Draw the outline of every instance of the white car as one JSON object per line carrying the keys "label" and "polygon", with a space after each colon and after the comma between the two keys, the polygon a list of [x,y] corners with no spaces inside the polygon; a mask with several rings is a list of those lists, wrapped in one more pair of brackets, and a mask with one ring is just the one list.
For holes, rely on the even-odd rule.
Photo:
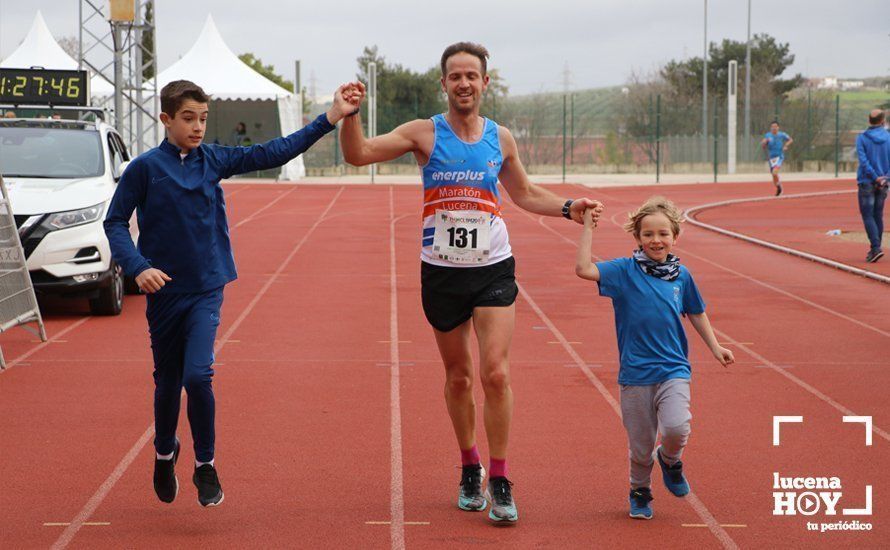
{"label": "white car", "polygon": [[125,145],[114,128],[100,120],[93,122],[66,120],[12,118],[0,120],[0,169],[9,192],[10,200],[36,294],[89,299],[91,313],[101,315],[116,315],[121,312],[125,283],[121,269],[113,262],[102,223],[120,175],[130,159]]}

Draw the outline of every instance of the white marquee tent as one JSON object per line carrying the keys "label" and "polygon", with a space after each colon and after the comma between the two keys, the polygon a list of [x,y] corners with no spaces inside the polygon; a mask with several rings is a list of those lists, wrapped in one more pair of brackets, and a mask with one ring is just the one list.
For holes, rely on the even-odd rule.
{"label": "white marquee tent", "polygon": [[[290,134],[302,126],[302,110],[299,97],[262,76],[239,59],[224,42],[211,16],[208,16],[203,29],[191,49],[176,62],[159,74],[157,82],[159,90],[169,82],[182,79],[193,81],[202,87],[212,98],[211,111],[206,137],[207,141],[217,141],[224,144],[233,144],[229,137],[237,122],[246,122],[247,134],[255,144],[277,136]],[[298,157],[282,168],[279,179],[296,180],[306,175],[302,157]]]}
{"label": "white marquee tent", "polygon": [[[77,70],[78,62],[65,52],[51,34],[40,11],[38,11],[27,35],[17,49],[0,63],[0,68],[13,68],[24,69],[34,67],[42,67],[46,69],[65,70]],[[91,97],[105,97],[112,96],[114,92],[114,86],[101,77],[93,75],[90,84]]]}

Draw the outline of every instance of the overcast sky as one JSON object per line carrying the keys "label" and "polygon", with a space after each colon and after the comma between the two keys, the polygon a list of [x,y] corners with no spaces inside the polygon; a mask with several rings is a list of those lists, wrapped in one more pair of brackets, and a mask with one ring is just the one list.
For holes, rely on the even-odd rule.
{"label": "overcast sky", "polygon": [[[499,68],[513,94],[562,89],[565,65],[571,70],[571,86],[576,89],[623,84],[632,71],[648,72],[670,59],[701,55],[703,48],[703,0],[479,0],[468,2],[439,2],[411,0],[340,0],[336,2],[280,0],[157,0],[158,54],[161,71],[187,51],[201,29],[208,14],[212,14],[224,39],[236,54],[251,52],[292,80],[294,59],[302,59],[304,85],[309,86],[313,74],[319,95],[327,95],[341,82],[355,78],[356,59],[365,45],[377,45],[386,59],[420,71],[436,65],[444,47],[457,40],[482,42],[491,52],[490,66]],[[888,0],[753,0],[752,33],[766,32],[789,44],[797,59],[791,70],[810,76],[866,77],[890,74],[890,28],[888,24]],[[38,8],[56,37],[78,35],[78,0],[0,0],[0,59],[10,54],[24,37]],[[727,38],[745,41],[747,0],[710,0],[708,39],[715,42]]]}

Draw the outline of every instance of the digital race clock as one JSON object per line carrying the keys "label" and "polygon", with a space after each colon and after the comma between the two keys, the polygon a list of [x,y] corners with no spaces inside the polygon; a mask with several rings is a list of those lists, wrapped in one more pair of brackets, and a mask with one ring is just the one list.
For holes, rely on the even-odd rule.
{"label": "digital race clock", "polygon": [[70,105],[85,106],[89,104],[89,80],[87,71],[69,70],[31,69],[16,69],[0,68],[0,103],[52,105]]}

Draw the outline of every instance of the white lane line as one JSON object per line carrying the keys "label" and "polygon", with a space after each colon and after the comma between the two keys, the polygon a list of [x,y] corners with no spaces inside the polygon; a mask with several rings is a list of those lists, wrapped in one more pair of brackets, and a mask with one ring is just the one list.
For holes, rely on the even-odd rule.
{"label": "white lane line", "polygon": [[[746,345],[714,327],[715,334],[734,345],[762,363],[766,367],[780,374],[822,401],[847,415],[857,415],[853,411],[800,378],[788,372],[787,368],[775,364],[756,352]],[[890,336],[889,333],[868,325],[825,306],[814,303],[806,299],[772,286],[731,270],[704,258],[684,250],[684,254],[695,257],[705,262],[767,287],[773,290],[843,319],[872,330],[885,336]],[[577,246],[577,244],[552,228],[543,223],[544,217],[539,217],[539,224],[571,245]],[[890,442],[890,433],[874,425],[873,432]],[[621,227],[614,219],[617,213],[611,217],[612,223]],[[528,215],[531,219],[535,217]]]}
{"label": "white lane line", "polygon": [[727,236],[787,254],[805,259],[887,284],[890,284],[890,277],[886,276],[803,251],[774,243],[697,220],[693,215],[698,212],[713,208],[731,205],[765,201],[793,199],[856,193],[856,190],[844,190],[788,195],[777,197],[763,197],[729,200],[705,204],[688,209],[684,213],[684,218],[693,225]]}
{"label": "white lane line", "polygon": [[0,369],[0,374],[8,371],[17,365],[21,364],[26,359],[35,353],[41,350],[52,343],[56,343],[61,337],[90,320],[92,317],[86,317],[73,323],[64,329],[60,331],[46,341],[41,343],[7,363],[6,367],[4,369]]}
{"label": "white lane line", "polygon": [[[617,416],[621,418],[620,405],[600,380],[594,374],[587,364],[579,355],[565,337],[531,297],[522,285],[516,282],[521,294],[545,325],[549,328],[551,332],[562,344],[565,351],[569,354],[591,383],[611,407]],[[708,509],[694,493],[690,491],[683,500],[688,503],[707,526],[712,533],[721,543],[724,548],[736,550],[738,546],[723,528],[715,519]]]}
{"label": "white lane line", "polygon": [[[145,431],[108,477],[79,512],[69,525],[52,546],[52,550],[60,550],[66,547],[110,492],[116,483],[135,459],[141,450],[154,434],[153,422]],[[229,329],[214,348],[214,354],[218,353],[226,343],[233,332],[243,321],[270,287],[274,281],[285,268],[322,221],[344,190],[342,185],[325,210],[281,264],[274,274],[262,287]]]}
{"label": "white lane line", "polygon": [[390,233],[389,237],[390,255],[390,365],[390,413],[391,421],[390,428],[391,450],[391,497],[390,506],[391,522],[390,526],[391,546],[392,550],[405,550],[405,537],[403,467],[400,398],[400,369],[397,285],[397,273],[395,235],[395,223],[404,216],[395,219],[394,206],[393,187],[390,185],[389,193]]}

